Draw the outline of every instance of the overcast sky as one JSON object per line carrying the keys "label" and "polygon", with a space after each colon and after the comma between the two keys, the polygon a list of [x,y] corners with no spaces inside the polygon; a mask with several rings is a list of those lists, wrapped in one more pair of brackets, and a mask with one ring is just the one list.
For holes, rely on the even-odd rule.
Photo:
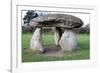
{"label": "overcast sky", "polygon": [[[84,25],[88,24],[90,22],[89,19],[89,14],[81,13],[82,14],[78,13],[67,13],[55,12],[45,12],[43,10],[42,13],[46,14],[45,15],[50,13],[51,14],[57,13],[62,14],[68,14],[73,15],[80,18],[80,20],[81,18],[84,23]],[[27,11],[22,11],[22,18],[23,18]],[[36,11],[39,13],[41,13],[40,11]],[[22,21],[22,26],[23,24],[23,19]]]}

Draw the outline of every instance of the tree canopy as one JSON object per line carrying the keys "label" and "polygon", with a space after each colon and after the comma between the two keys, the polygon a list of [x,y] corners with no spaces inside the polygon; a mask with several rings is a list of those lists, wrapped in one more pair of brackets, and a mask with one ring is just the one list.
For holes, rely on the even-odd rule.
{"label": "tree canopy", "polygon": [[26,12],[26,16],[25,14],[23,20],[25,25],[27,22],[27,25],[30,21],[30,20],[39,16],[37,12],[32,10],[30,10]]}

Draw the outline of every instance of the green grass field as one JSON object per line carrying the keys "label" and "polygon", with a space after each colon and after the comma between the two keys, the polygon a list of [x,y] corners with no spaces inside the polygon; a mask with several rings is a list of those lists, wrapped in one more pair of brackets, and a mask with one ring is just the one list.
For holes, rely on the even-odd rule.
{"label": "green grass field", "polygon": [[[38,54],[34,54],[31,52],[25,50],[29,49],[30,44],[30,40],[32,36],[32,33],[23,33],[22,36],[22,62],[32,62],[47,61],[54,61],[69,60],[80,60],[89,59],[90,57],[90,49],[89,51],[90,45],[89,46],[90,41],[90,37],[89,34],[78,34],[78,39],[79,49],[75,50],[75,52],[70,54],[71,55],[65,54],[65,55],[60,57],[54,56],[49,56]],[[47,45],[54,45],[54,38],[52,33],[47,33],[42,35],[44,36],[42,37],[43,39],[44,44]],[[78,51],[78,55],[77,53]]]}

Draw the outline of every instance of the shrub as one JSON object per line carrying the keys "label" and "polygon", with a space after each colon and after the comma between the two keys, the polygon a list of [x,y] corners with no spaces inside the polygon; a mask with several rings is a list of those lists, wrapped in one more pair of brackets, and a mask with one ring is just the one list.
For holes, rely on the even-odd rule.
{"label": "shrub", "polygon": [[33,31],[35,28],[31,26],[22,26],[22,31],[23,33],[28,32],[33,32]]}

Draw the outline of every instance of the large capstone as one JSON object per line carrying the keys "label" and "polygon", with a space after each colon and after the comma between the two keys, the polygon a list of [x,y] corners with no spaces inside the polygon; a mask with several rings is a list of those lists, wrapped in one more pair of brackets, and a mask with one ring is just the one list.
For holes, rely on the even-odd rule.
{"label": "large capstone", "polygon": [[43,27],[57,27],[70,28],[77,28],[82,26],[83,24],[82,20],[79,18],[75,16],[64,14],[47,14],[49,15],[42,16],[35,18],[30,21],[30,25],[34,26]]}

